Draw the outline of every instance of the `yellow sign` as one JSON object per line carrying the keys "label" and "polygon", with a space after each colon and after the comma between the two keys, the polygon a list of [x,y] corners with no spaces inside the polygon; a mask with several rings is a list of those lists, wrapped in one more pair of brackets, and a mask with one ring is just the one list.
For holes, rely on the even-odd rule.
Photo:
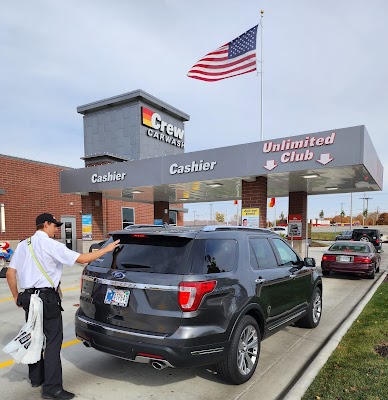
{"label": "yellow sign", "polygon": [[254,227],[258,228],[259,227],[260,215],[260,208],[242,208],[242,226]]}
{"label": "yellow sign", "polygon": [[260,209],[258,208],[243,208],[242,211],[242,216],[259,216],[259,213]]}

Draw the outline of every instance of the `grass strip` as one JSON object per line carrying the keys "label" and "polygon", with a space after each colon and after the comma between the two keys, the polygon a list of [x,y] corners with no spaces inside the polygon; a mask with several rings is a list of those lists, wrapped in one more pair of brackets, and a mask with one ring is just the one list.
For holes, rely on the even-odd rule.
{"label": "grass strip", "polygon": [[352,325],[302,398],[304,400],[388,400],[388,282],[387,277],[377,290],[358,318]]}

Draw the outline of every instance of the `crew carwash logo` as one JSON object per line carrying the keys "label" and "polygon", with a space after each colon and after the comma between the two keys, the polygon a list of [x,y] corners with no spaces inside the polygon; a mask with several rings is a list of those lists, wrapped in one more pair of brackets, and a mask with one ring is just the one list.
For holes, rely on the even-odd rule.
{"label": "crew carwash logo", "polygon": [[167,122],[162,120],[162,117],[158,113],[151,110],[145,107],[142,107],[142,124],[145,126],[152,128],[153,129],[147,129],[147,135],[152,138],[156,139],[175,146],[180,148],[184,148],[184,130],[173,125]]}

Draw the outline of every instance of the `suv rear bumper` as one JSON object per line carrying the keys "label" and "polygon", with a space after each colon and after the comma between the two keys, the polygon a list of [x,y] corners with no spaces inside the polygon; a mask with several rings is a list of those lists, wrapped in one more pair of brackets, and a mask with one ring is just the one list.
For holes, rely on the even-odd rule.
{"label": "suv rear bumper", "polygon": [[[119,337],[115,332],[125,332],[124,330],[92,320],[85,316],[80,314],[80,310],[78,309],[75,316],[75,332],[77,337],[87,345],[103,352],[108,353],[121,358],[136,362],[149,363],[156,361],[164,362],[167,366],[180,368],[183,367],[192,367],[203,366],[213,364],[225,358],[230,344],[227,342],[209,344],[209,342],[201,345],[193,346],[187,346],[189,339],[170,339],[166,336],[142,335],[140,341],[138,336],[132,340],[128,331],[128,338]],[[206,342],[206,336],[203,341]]]}

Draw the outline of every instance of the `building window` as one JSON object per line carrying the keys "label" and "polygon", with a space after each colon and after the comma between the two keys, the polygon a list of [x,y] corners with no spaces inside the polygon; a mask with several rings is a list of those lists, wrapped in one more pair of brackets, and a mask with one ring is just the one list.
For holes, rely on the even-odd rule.
{"label": "building window", "polygon": [[177,224],[177,211],[169,211],[169,225],[171,225],[176,226]]}
{"label": "building window", "polygon": [[5,206],[4,204],[0,204],[0,232],[3,233],[6,231],[5,228]]}
{"label": "building window", "polygon": [[134,208],[122,207],[122,226],[123,230],[126,226],[133,225],[134,225]]}

